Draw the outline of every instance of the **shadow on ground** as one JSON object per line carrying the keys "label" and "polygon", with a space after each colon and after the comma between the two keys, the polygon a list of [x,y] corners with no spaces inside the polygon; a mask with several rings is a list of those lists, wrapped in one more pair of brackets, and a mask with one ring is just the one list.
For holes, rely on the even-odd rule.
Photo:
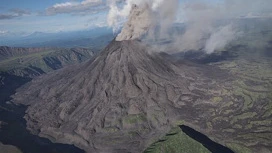
{"label": "shadow on ground", "polygon": [[199,142],[200,143],[210,151],[213,153],[235,153],[232,150],[222,145],[215,142],[210,139],[205,135],[187,126],[183,125],[180,126],[180,127],[184,133],[193,139]]}

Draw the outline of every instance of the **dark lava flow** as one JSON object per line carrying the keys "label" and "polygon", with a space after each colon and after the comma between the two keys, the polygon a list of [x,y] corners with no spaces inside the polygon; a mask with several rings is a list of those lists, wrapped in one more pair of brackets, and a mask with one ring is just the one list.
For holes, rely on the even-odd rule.
{"label": "dark lava flow", "polygon": [[232,150],[222,145],[215,142],[210,139],[205,135],[187,126],[183,125],[180,126],[180,127],[185,134],[186,134],[193,139],[199,142],[200,143],[210,151],[213,153],[235,153]]}

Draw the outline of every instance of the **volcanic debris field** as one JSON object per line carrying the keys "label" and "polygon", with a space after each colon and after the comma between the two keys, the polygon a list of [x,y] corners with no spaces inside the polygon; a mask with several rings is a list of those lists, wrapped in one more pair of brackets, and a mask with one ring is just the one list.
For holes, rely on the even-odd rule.
{"label": "volcanic debris field", "polygon": [[[272,152],[272,94],[271,43],[261,48],[250,47],[243,42],[233,43],[220,52],[210,55],[206,55],[197,61],[183,60],[170,60],[171,56],[160,54],[152,51],[152,47],[138,41],[112,41],[101,53],[91,60],[82,64],[67,68],[36,78],[30,83],[20,88],[13,97],[13,102],[28,105],[25,117],[28,129],[33,133],[56,142],[73,144],[87,152],[193,152],[212,152],[201,144],[189,137],[178,127],[184,125],[204,134],[213,141],[229,148],[236,153]],[[215,55],[216,57],[225,56],[223,60],[201,63],[203,58],[208,58]]]}

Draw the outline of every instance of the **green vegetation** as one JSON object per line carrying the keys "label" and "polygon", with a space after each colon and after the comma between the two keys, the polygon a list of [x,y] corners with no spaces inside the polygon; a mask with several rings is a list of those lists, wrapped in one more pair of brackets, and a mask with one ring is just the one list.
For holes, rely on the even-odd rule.
{"label": "green vegetation", "polygon": [[123,118],[123,122],[128,124],[132,124],[140,122],[146,121],[146,118],[144,114],[137,114],[133,115],[129,115]]}
{"label": "green vegetation", "polygon": [[268,96],[268,104],[264,107],[266,111],[264,115],[263,116],[263,117],[267,117],[272,116],[272,90]]}
{"label": "green vegetation", "polygon": [[213,97],[211,101],[215,103],[221,102],[223,100],[222,97]]}
{"label": "green vegetation", "polygon": [[[252,33],[254,36],[249,35],[249,37],[244,37],[242,41],[236,41],[231,47],[231,44],[227,50],[234,58],[217,62],[211,64],[229,72],[232,76],[233,79],[231,84],[226,84],[221,94],[211,98],[211,102],[216,102],[220,101],[218,97],[222,97],[222,101],[218,103],[219,108],[215,114],[213,114],[210,120],[215,128],[226,135],[230,135],[227,147],[231,148],[236,153],[251,153],[256,152],[251,150],[255,147],[258,148],[258,144],[266,144],[266,146],[271,146],[272,139],[271,131],[272,123],[271,119],[272,115],[272,71],[271,66],[272,62],[271,58],[271,49],[266,48],[265,42],[271,42],[272,30],[266,35],[270,35],[269,39],[265,38],[259,33]],[[247,149],[246,145],[250,145],[251,147]],[[219,135],[217,139],[221,139]],[[222,141],[226,141],[226,139],[222,139]],[[261,39],[256,39],[257,36]],[[227,123],[227,126],[223,125]]]}
{"label": "green vegetation", "polygon": [[235,153],[253,153],[250,149],[246,147],[239,144],[233,143],[227,143],[227,147],[231,148]]}
{"label": "green vegetation", "polygon": [[5,145],[1,143],[0,144],[0,153],[22,153],[17,147],[10,145]]}
{"label": "green vegetation", "polygon": [[258,114],[255,112],[249,112],[245,113],[242,113],[244,114],[234,116],[230,122],[232,124],[233,124],[239,121],[239,120],[243,120],[251,118],[253,118]]}
{"label": "green vegetation", "polygon": [[83,49],[59,49],[55,48],[49,49],[42,49],[37,52],[31,53],[30,53],[26,51],[22,56],[22,53],[17,53],[15,49],[10,48],[8,51],[12,56],[3,56],[2,60],[0,60],[0,72],[6,72],[13,75],[27,77],[31,77],[50,72],[50,71],[64,67],[66,65],[78,63],[82,62],[88,59],[93,56],[93,52],[91,50]]}
{"label": "green vegetation", "polygon": [[144,153],[210,153],[210,151],[203,146],[203,145],[196,141],[191,138],[184,133],[182,131],[179,127],[175,127],[177,128],[174,128],[165,136],[160,140],[151,145],[150,147],[146,149]]}
{"label": "green vegetation", "polygon": [[[231,101],[227,102],[226,102],[220,107],[223,108],[227,107],[225,108],[227,108],[233,105],[234,103]],[[224,110],[225,109],[223,109],[223,110]]]}
{"label": "green vegetation", "polygon": [[175,122],[175,126],[183,125],[184,123],[184,121],[183,120],[179,120]]}
{"label": "green vegetation", "polygon": [[102,129],[106,131],[106,132],[113,133],[118,131],[118,129],[114,127],[109,127]]}
{"label": "green vegetation", "polygon": [[44,57],[50,53],[54,52],[54,50],[49,50],[51,51],[47,51],[36,53],[19,56],[12,57],[5,60],[0,61],[0,71],[6,71],[12,69],[25,68],[31,65],[36,65],[36,67],[41,67],[45,68],[46,64],[45,65],[44,61],[39,61]]}

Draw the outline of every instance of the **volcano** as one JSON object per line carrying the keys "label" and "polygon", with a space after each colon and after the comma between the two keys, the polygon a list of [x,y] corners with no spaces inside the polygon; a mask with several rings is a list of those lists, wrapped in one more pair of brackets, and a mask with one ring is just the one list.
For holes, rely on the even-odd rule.
{"label": "volcano", "polygon": [[[230,127],[231,123],[225,119],[228,114],[223,113],[229,110],[241,113],[241,108],[244,102],[238,97],[234,98],[232,104],[224,105],[229,101],[232,94],[232,79],[231,74],[215,67],[199,65],[188,62],[174,62],[166,55],[157,53],[149,46],[137,40],[128,40],[124,41],[112,41],[101,53],[91,60],[82,64],[60,70],[37,78],[28,84],[19,89],[13,97],[13,102],[28,105],[25,117],[28,129],[33,133],[56,142],[73,144],[83,149],[87,152],[130,152],[134,153],[142,152],[151,144],[165,134],[173,127],[183,124],[187,125],[209,136],[214,140],[224,145],[229,142],[235,139],[235,135],[230,135],[224,130]],[[240,140],[246,143],[248,140]],[[234,131],[238,133],[243,131]]]}

